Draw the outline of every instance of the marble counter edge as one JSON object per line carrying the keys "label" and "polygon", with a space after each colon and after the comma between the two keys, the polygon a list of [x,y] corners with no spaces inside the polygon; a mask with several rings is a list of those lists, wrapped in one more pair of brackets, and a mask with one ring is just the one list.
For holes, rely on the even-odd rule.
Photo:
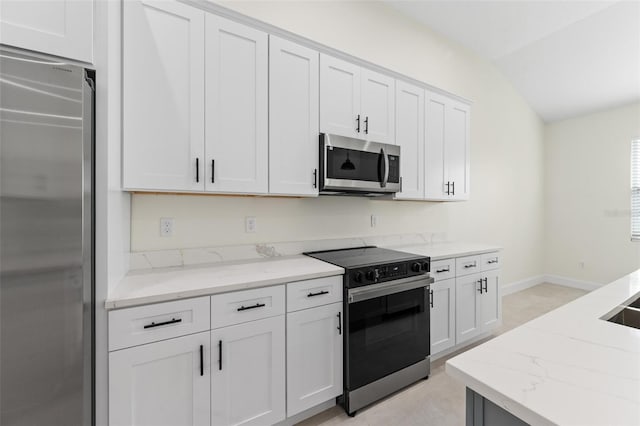
{"label": "marble counter edge", "polygon": [[301,274],[297,274],[266,279],[219,285],[211,285],[200,288],[183,291],[168,292],[145,296],[121,297],[108,298],[105,302],[105,310],[112,310],[139,306],[205,296],[212,296],[218,294],[251,289],[281,285],[292,282],[320,278],[335,276],[344,274],[344,269],[333,265],[335,269],[331,271],[312,272]]}
{"label": "marble counter edge", "polygon": [[[400,251],[408,252],[421,255],[429,256],[431,261],[437,261],[446,259],[463,257],[475,255],[479,255],[503,250],[503,248],[499,246],[487,245],[483,247],[473,248],[468,248],[469,244],[462,243],[458,244],[454,243],[444,243],[441,245],[436,244],[432,245],[419,244],[403,246],[389,246],[388,248]],[[440,251],[445,251],[444,254],[429,255],[429,251],[437,252]],[[455,245],[463,246],[464,250],[456,250]],[[415,253],[412,249],[416,249]]]}

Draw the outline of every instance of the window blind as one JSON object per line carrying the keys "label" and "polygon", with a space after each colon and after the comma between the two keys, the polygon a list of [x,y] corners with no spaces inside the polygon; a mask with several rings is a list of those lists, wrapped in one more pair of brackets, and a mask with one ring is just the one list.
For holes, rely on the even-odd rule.
{"label": "window blind", "polygon": [[631,153],[631,237],[632,241],[640,241],[640,139],[632,140]]}

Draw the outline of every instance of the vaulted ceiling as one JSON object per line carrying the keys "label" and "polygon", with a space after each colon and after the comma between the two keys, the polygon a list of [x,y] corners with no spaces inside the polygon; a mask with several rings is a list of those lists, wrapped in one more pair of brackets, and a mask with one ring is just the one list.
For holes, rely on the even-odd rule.
{"label": "vaulted ceiling", "polygon": [[405,1],[383,0],[389,5],[446,37],[466,46],[498,67],[546,123],[610,108],[640,100],[640,0],[612,1],[584,1],[566,0],[544,1],[505,0],[499,1],[430,1]]}

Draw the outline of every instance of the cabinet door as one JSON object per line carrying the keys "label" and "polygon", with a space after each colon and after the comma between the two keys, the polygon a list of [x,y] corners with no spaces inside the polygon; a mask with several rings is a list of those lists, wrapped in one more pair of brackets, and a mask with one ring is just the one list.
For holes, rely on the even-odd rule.
{"label": "cabinet door", "polygon": [[396,81],[396,142],[401,148],[401,161],[400,168],[402,179],[402,192],[396,194],[396,199],[424,199],[424,193],[424,90],[420,88],[401,81]]}
{"label": "cabinet door", "polygon": [[343,386],[342,363],[343,359],[342,312],[341,302],[287,314],[287,416],[289,417],[342,394]]}
{"label": "cabinet door", "polygon": [[367,69],[363,68],[361,72],[361,108],[362,130],[365,139],[377,142],[388,143],[392,144],[395,143],[395,80],[392,78]]}
{"label": "cabinet door", "polygon": [[430,335],[431,337],[431,355],[436,354],[455,345],[455,298],[456,292],[455,279],[440,280],[431,285]]}
{"label": "cabinet door", "polygon": [[425,138],[424,168],[425,172],[425,198],[432,200],[442,200],[447,199],[445,184],[444,149],[445,143],[445,120],[448,100],[444,96],[426,91],[425,94]]}
{"label": "cabinet door", "polygon": [[360,66],[322,54],[320,58],[320,132],[358,138],[364,138],[363,127],[363,119],[360,112]]}
{"label": "cabinet door", "polygon": [[206,140],[205,147],[207,160],[206,169],[206,191],[246,193],[267,193],[268,186],[268,37],[265,33],[211,14],[206,14],[205,76],[206,82]]}
{"label": "cabinet door", "polygon": [[143,425],[164,426],[187,425],[197,425],[208,426],[210,422],[210,345],[209,332],[205,332],[112,352],[109,355],[109,422],[111,426]]}
{"label": "cabinet door", "polygon": [[317,179],[319,132],[318,112],[319,108],[319,52],[270,35],[269,65],[269,192],[274,194],[297,195],[318,195]]}
{"label": "cabinet door", "polygon": [[204,12],[177,2],[136,0],[123,2],[123,186],[128,189],[183,191],[204,189]]}
{"label": "cabinet door", "polygon": [[212,413],[211,424],[216,426],[235,425],[264,425],[277,423],[285,418],[285,315],[279,316],[223,328],[211,331],[211,341],[214,352],[211,369],[211,405]]}
{"label": "cabinet door", "polygon": [[489,331],[500,325],[502,321],[502,307],[500,283],[500,270],[494,270],[492,271],[484,272],[482,277],[486,279],[485,287],[486,289],[481,296],[481,326],[483,327],[483,331]]}
{"label": "cabinet door", "polygon": [[456,278],[456,343],[459,344],[467,340],[476,336],[482,332],[480,309],[480,280],[483,275],[478,274],[474,274]]}
{"label": "cabinet door", "polygon": [[68,0],[46,1],[2,0],[0,4],[0,42],[4,44],[86,62],[93,63],[93,0]]}
{"label": "cabinet door", "polygon": [[470,164],[469,151],[469,137],[470,111],[469,106],[455,101],[450,101],[446,112],[445,147],[444,152],[446,181],[451,182],[451,199],[460,200],[464,200],[468,199],[470,190],[469,186],[470,182],[469,175]]}

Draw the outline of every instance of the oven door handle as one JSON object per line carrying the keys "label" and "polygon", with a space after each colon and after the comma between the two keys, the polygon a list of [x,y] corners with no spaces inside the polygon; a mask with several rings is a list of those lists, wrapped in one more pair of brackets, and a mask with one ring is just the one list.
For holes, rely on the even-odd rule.
{"label": "oven door handle", "polygon": [[424,287],[429,287],[430,284],[434,282],[434,278],[423,275],[424,276],[406,278],[378,284],[369,285],[365,287],[360,287],[348,290],[348,302],[349,304],[384,296]]}

